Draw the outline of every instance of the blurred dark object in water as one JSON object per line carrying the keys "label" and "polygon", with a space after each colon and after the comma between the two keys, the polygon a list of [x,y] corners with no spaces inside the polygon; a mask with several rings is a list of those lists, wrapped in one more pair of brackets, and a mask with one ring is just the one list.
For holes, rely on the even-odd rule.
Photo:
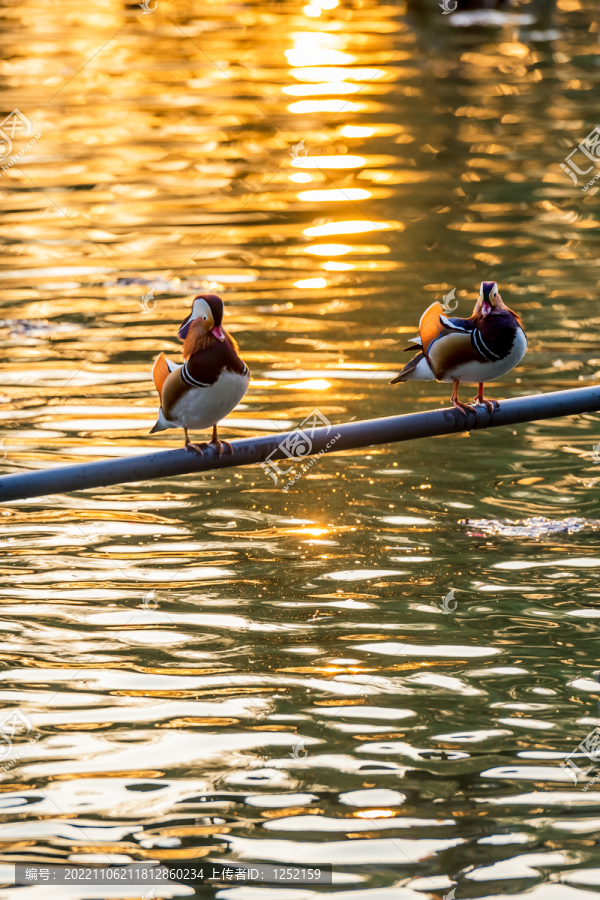
{"label": "blurred dark object in water", "polygon": [[[516,11],[517,7],[513,0],[446,0],[446,6],[453,12],[476,10],[495,10],[507,12]],[[422,13],[428,11],[427,4],[425,10],[422,0],[408,0],[407,7],[413,13]],[[439,0],[437,0],[436,5],[441,6]],[[431,5],[431,9],[435,8]]]}
{"label": "blurred dark object in water", "polygon": [[447,0],[424,3],[420,0],[407,0],[409,13],[417,19],[432,21],[440,16],[454,27],[494,26],[499,27],[507,25],[522,26],[531,26],[538,22],[545,29],[549,28],[555,5],[555,0],[532,0],[526,5],[516,0]]}
{"label": "blurred dark object in water", "polygon": [[515,4],[510,0],[456,0],[457,4],[456,11],[469,10],[487,10],[510,11],[515,10]]}
{"label": "blurred dark object in water", "polygon": [[50,333],[61,331],[71,331],[78,330],[79,326],[69,323],[51,323],[46,320],[14,319],[0,319],[0,331],[7,330],[10,337],[37,337],[44,336]]}
{"label": "blurred dark object in water", "polygon": [[[465,519],[458,523],[485,535],[493,534],[498,536],[515,537],[538,538],[551,534],[564,533],[571,534],[585,529],[596,530],[600,527],[600,520],[588,520],[571,516],[560,520],[552,520],[538,515],[524,520],[493,520],[481,519],[477,520]],[[469,534],[477,533],[469,530]]]}

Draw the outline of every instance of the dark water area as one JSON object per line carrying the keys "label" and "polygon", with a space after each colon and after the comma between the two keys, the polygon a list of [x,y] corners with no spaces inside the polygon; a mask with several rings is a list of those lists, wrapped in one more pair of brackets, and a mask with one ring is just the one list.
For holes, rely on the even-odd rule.
{"label": "dark water area", "polygon": [[[231,900],[439,900],[443,898],[590,900],[600,892],[600,785],[594,743],[599,725],[600,423],[591,414],[320,457],[298,480],[249,467],[29,500],[0,507],[1,701],[0,788],[0,900],[43,900],[195,896]],[[530,347],[521,365],[487,392],[498,399],[599,383],[599,190],[599,156],[600,15],[592,0],[560,0],[445,12],[436,2],[220,2],[80,3],[27,0],[1,6],[4,170],[0,170],[0,452],[3,474],[180,447],[178,431],[148,436],[159,405],[149,372],[159,351],[180,361],[176,332],[197,292],[215,290],[226,302],[225,320],[252,372],[251,389],[220,430],[229,439],[292,429],[315,412],[335,423],[447,406],[450,386],[431,383],[387,384],[408,358],[402,351],[428,304],[452,294],[458,316],[471,314],[480,280],[497,280],[506,303],[521,314]],[[203,863],[335,866],[332,886],[225,883],[200,887],[12,885],[14,863],[176,861],[192,857]]]}

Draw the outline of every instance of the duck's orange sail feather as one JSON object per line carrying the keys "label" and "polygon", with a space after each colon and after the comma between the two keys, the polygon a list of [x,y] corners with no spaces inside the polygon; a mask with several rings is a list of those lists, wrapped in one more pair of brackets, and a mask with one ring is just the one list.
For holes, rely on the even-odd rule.
{"label": "duck's orange sail feather", "polygon": [[440,320],[440,315],[444,315],[444,309],[440,303],[437,301],[425,310],[420,320],[419,327],[419,332],[422,342],[423,352],[426,353],[431,343],[444,331],[444,327]]}
{"label": "duck's orange sail feather", "polygon": [[170,372],[168,364],[164,353],[161,352],[154,364],[152,372],[153,380],[158,393],[162,401],[162,391],[164,383]]}

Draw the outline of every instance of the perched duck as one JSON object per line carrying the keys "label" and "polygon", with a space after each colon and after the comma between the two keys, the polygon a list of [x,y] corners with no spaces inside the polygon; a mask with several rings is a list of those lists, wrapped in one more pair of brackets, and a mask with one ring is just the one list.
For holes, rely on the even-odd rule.
{"label": "perched duck", "polygon": [[407,350],[419,348],[420,352],[410,360],[397,377],[389,383],[393,384],[410,380],[436,380],[440,382],[453,382],[452,405],[464,413],[475,408],[458,400],[458,389],[460,382],[477,383],[479,388],[475,404],[486,405],[491,414],[500,403],[484,398],[484,383],[505,375],[519,363],[527,350],[527,339],[520,322],[519,316],[504,304],[496,282],[482,282],[473,314],[469,318],[447,317],[440,302],[433,303],[422,315],[419,325],[419,336],[415,337]]}
{"label": "perched duck", "polygon": [[236,407],[247,391],[250,378],[249,369],[238,354],[237,342],[222,328],[223,300],[215,294],[205,294],[194,297],[191,313],[182,324],[177,334],[183,342],[183,365],[177,365],[160,353],[153,367],[153,379],[162,403],[157,421],[150,433],[178,427],[184,430],[186,451],[201,452],[209,443],[196,444],[189,441],[188,429],[203,430],[213,426],[211,443],[221,456],[225,445],[231,454],[234,448],[228,442],[218,440],[217,423]]}

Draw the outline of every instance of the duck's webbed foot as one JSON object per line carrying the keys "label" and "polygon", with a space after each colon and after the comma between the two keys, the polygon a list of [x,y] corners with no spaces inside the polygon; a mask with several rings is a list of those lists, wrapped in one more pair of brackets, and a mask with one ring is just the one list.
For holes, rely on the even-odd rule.
{"label": "duck's webbed foot", "polygon": [[486,398],[475,398],[474,402],[476,406],[480,406],[485,405],[491,415],[493,415],[494,411],[500,407],[500,402],[495,400],[490,400]]}
{"label": "duck's webbed foot", "polygon": [[496,400],[490,400],[484,397],[484,387],[483,383],[480,383],[478,393],[474,400],[475,406],[480,406],[485,405],[491,417],[496,409],[500,408],[500,402]]}
{"label": "duck's webbed foot", "polygon": [[225,452],[225,447],[228,453],[233,454],[233,448],[231,444],[227,441],[218,439],[215,441],[211,441],[209,446],[216,446],[219,457]]}
{"label": "duck's webbed foot", "polygon": [[187,429],[184,428],[185,441],[184,445],[185,451],[200,454],[210,445],[206,442],[198,443],[191,442],[189,439]]}
{"label": "duck's webbed foot", "polygon": [[457,399],[452,399],[452,405],[462,413],[466,416],[468,412],[476,412],[476,408],[467,403],[462,402]]}
{"label": "duck's webbed foot", "polygon": [[205,442],[199,444],[192,442],[187,442],[185,445],[185,450],[188,452],[193,452],[197,454],[201,454],[209,445]]}
{"label": "duck's webbed foot", "polygon": [[464,403],[458,399],[458,391],[459,381],[453,381],[454,386],[453,391],[451,399],[452,405],[462,413],[466,417],[468,412],[476,412],[475,407],[467,403]]}
{"label": "duck's webbed foot", "polygon": [[219,457],[223,455],[225,447],[228,453],[233,454],[233,446],[227,441],[223,441],[218,438],[217,431],[217,425],[213,425],[213,434],[209,445],[216,446]]}

